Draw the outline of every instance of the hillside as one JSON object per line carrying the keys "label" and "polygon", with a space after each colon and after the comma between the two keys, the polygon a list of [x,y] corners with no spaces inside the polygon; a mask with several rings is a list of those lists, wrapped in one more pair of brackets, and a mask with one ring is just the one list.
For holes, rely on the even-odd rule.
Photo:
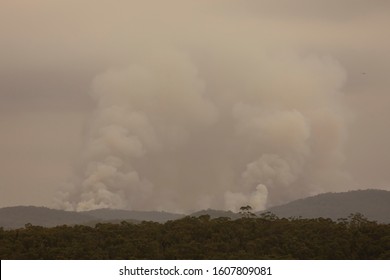
{"label": "hillside", "polygon": [[82,213],[92,217],[97,220],[107,221],[110,220],[129,220],[148,221],[161,222],[161,223],[165,222],[169,220],[173,220],[178,219],[184,217],[184,215],[165,212],[151,211],[136,211],[113,209],[98,209],[96,210],[86,211]]}
{"label": "hillside", "polygon": [[197,217],[199,217],[205,215],[209,215],[211,219],[222,217],[227,217],[232,219],[236,219],[241,218],[241,215],[237,213],[235,213],[231,211],[226,211],[210,209],[206,209],[208,210],[203,210],[192,213],[190,216]]}
{"label": "hillside", "polygon": [[93,226],[97,223],[102,222],[118,223],[123,220],[135,223],[142,221],[150,221],[162,223],[171,220],[182,218],[185,215],[164,212],[150,211],[137,211],[110,209],[100,209],[82,212],[76,212],[52,209],[44,207],[26,206],[18,206],[12,207],[0,208],[0,227],[4,227],[5,229],[16,228],[23,228],[27,223],[38,226],[52,227],[59,225],[71,225],[80,224]]}
{"label": "hillside", "polygon": [[26,206],[18,206],[14,207],[8,207],[0,209],[0,227],[9,228],[19,228],[24,226],[29,223],[35,225],[37,225],[49,227],[66,224],[80,224],[84,223],[93,219],[93,217],[86,215],[82,213],[67,211],[52,209],[44,207]]}
{"label": "hillside", "polygon": [[390,223],[390,191],[380,190],[359,190],[340,193],[327,193],[290,202],[284,205],[273,207],[266,210],[269,211],[281,218],[284,217],[291,217],[314,218],[320,217],[329,218],[336,220],[339,218],[346,218],[352,213],[360,213],[370,220],[382,223]]}

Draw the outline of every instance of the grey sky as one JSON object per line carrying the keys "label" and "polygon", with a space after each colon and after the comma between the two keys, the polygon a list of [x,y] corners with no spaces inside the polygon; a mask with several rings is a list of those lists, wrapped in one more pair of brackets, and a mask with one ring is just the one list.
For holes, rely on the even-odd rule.
{"label": "grey sky", "polygon": [[[4,0],[0,6],[0,207],[14,205],[39,205],[54,206],[53,201],[62,185],[80,169],[80,155],[85,146],[88,123],[98,102],[91,95],[93,82],[108,70],[126,67],[136,61],[150,65],[142,57],[156,54],[156,59],[164,58],[165,49],[172,45],[202,60],[214,54],[222,63],[224,55],[237,54],[236,61],[239,68],[242,60],[237,50],[247,53],[256,52],[255,48],[263,44],[276,53],[292,52],[300,57],[314,55],[330,57],[337,62],[346,74],[346,80],[341,90],[344,94],[341,101],[347,136],[343,154],[345,160],[343,167],[352,178],[349,185],[339,189],[377,188],[390,189],[390,150],[387,145],[390,141],[390,97],[389,93],[390,83],[390,36],[387,30],[390,25],[390,1],[344,0],[340,1],[310,0],[286,1],[94,1]],[[177,58],[179,67],[187,67],[180,64],[181,59]],[[203,76],[209,70],[199,70]],[[228,70],[219,75],[230,75]],[[176,60],[176,54],[172,54],[172,60]],[[243,69],[249,65],[242,62]],[[203,52],[208,52],[203,58]]]}

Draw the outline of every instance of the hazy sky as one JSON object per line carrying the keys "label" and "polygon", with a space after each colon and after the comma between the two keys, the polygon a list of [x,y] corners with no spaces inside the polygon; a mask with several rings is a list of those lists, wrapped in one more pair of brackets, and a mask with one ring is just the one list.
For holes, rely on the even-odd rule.
{"label": "hazy sky", "polygon": [[149,1],[2,0],[0,7],[0,207],[18,205],[40,205],[82,210],[100,207],[113,207],[178,211],[214,207],[235,210],[240,204],[253,203],[257,209],[320,192],[355,189],[378,188],[390,190],[390,148],[390,93],[390,36],[387,30],[390,25],[390,2],[385,0],[333,0]]}

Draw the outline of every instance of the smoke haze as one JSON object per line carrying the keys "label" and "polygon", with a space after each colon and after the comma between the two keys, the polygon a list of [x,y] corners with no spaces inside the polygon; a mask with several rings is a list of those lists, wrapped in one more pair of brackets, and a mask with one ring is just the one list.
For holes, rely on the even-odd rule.
{"label": "smoke haze", "polygon": [[[288,47],[275,44],[260,32],[246,34],[247,26],[239,20],[213,14],[213,17],[189,22],[188,29],[175,34],[164,25],[146,33],[152,38],[142,41],[146,48],[129,49],[122,65],[109,68],[94,78],[91,93],[97,108],[89,126],[85,144],[83,173],[67,198],[68,206],[80,210],[106,207],[140,209],[146,206],[162,210],[179,211],[212,207],[234,210],[245,204],[250,204],[257,210],[310,194],[347,186],[346,174],[339,172],[343,157],[343,143],[346,131],[341,89],[345,79],[345,71],[334,58],[312,54],[299,54]],[[144,19],[135,19],[136,26],[145,26]],[[327,182],[326,177],[333,178],[332,182]],[[156,38],[164,35],[164,39]]]}
{"label": "smoke haze", "polygon": [[[349,173],[348,148],[353,112],[351,104],[361,106],[366,102],[348,96],[353,90],[359,91],[358,83],[348,84],[351,75],[348,70],[348,43],[352,46],[362,43],[369,50],[376,45],[356,35],[345,39],[341,35],[349,33],[356,24],[364,29],[365,23],[374,16],[381,19],[384,12],[366,8],[362,1],[343,1],[354,4],[352,9],[342,8],[334,1],[295,1],[294,8],[289,1],[271,2],[267,1],[121,1],[114,3],[107,1],[87,1],[81,5],[78,1],[62,1],[63,5],[41,0],[38,4],[25,3],[23,11],[11,2],[4,4],[9,11],[18,12],[24,23],[23,28],[9,16],[3,19],[9,27],[0,31],[12,39],[12,33],[24,32],[25,36],[16,37],[18,46],[28,43],[30,54],[21,52],[18,60],[5,58],[5,64],[14,69],[24,68],[45,73],[57,68],[58,74],[49,74],[59,78],[64,71],[71,82],[46,82],[39,89],[42,97],[56,95],[58,109],[52,111],[67,111],[71,107],[88,120],[79,139],[71,140],[80,152],[68,159],[75,163],[72,174],[67,172],[68,182],[57,199],[58,208],[85,210],[108,207],[141,210],[185,211],[212,208],[238,210],[240,206],[250,204],[256,211],[306,196],[331,191],[343,191],[360,186]],[[9,41],[4,52],[12,53],[12,45]],[[4,99],[12,104],[13,97],[4,93]],[[25,94],[32,104],[39,101]],[[340,30],[339,35],[329,35],[335,30]],[[55,28],[48,26],[47,22],[55,22]]]}

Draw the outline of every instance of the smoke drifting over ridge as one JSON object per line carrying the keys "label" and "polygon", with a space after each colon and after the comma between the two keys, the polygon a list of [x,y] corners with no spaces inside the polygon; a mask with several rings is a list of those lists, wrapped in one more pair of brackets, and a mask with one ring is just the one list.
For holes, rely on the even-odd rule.
{"label": "smoke drifting over ridge", "polygon": [[[184,211],[205,208],[237,210],[240,206],[249,204],[256,210],[312,194],[347,187],[348,175],[342,171],[343,145],[346,135],[346,116],[342,101],[342,87],[347,74],[333,57],[306,53],[270,40],[270,36],[254,30],[225,30],[242,22],[237,19],[227,19],[219,14],[205,19],[204,27],[194,27],[191,21],[189,31],[172,31],[169,24],[143,31],[148,35],[140,35],[145,41],[135,39],[136,47],[130,47],[122,62],[113,61],[110,67],[94,78],[90,93],[97,105],[87,130],[79,175],[73,180],[71,189],[62,195],[62,208],[85,210],[105,207],[144,210]],[[223,22],[219,24],[209,19],[214,17]],[[141,25],[142,19],[134,20]],[[207,28],[208,22],[213,28]]]}

